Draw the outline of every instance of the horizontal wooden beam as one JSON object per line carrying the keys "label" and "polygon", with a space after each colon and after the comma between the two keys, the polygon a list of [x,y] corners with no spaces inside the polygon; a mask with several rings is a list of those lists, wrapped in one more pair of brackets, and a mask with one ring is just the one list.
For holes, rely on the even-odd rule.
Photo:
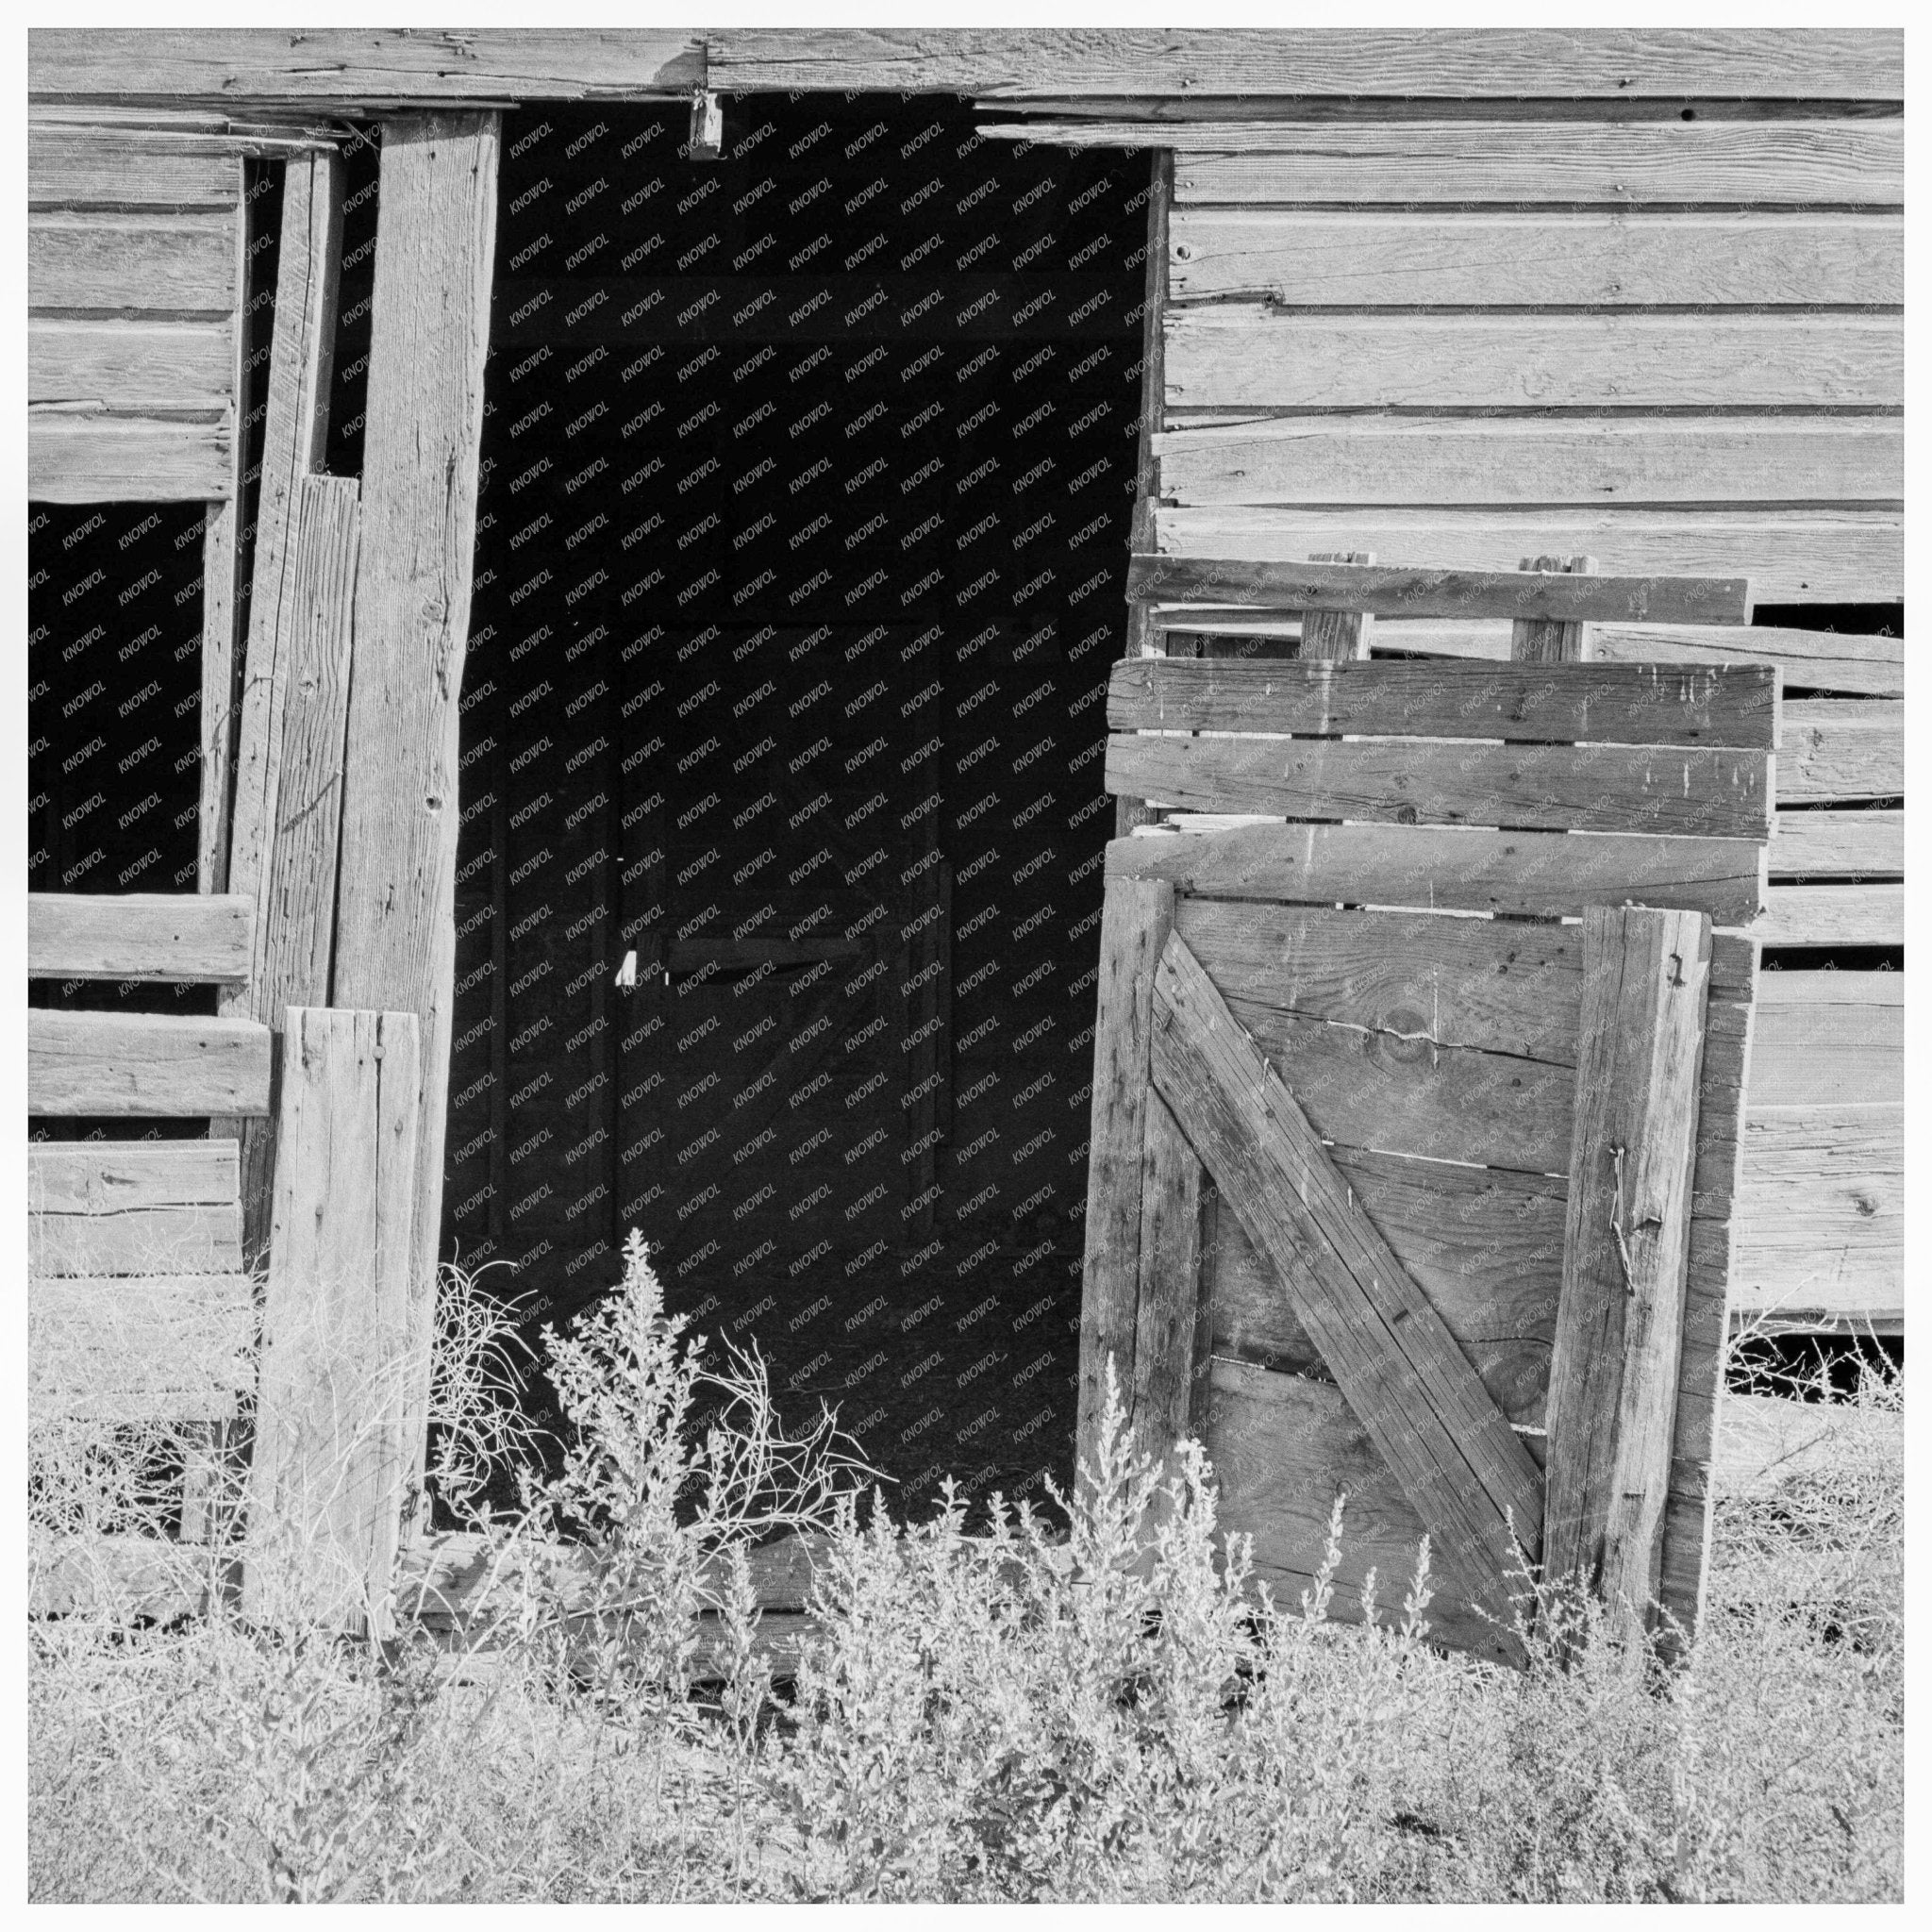
{"label": "horizontal wooden beam", "polygon": [[216,1205],[236,1199],[239,1181],[237,1143],[231,1140],[208,1141],[99,1141],[30,1143],[27,1150],[28,1205],[30,1213],[108,1216],[125,1211]]}
{"label": "horizontal wooden beam", "polygon": [[268,1027],[247,1021],[135,1014],[28,1009],[28,1113],[36,1115],[175,1116],[259,1115],[268,1112],[272,1037]]}
{"label": "horizontal wooden beam", "polygon": [[225,1273],[101,1279],[36,1278],[28,1296],[29,1412],[38,1417],[110,1421],[190,1422],[225,1420],[236,1413],[238,1391],[253,1379],[252,1349],[256,1322],[252,1285],[245,1274]]}
{"label": "horizontal wooden beam", "polygon": [[1483,418],[1462,420],[1391,415],[1372,417],[1295,416],[1225,426],[1169,431],[1153,439],[1164,495],[1180,504],[1544,504],[1555,501],[1708,504],[1787,500],[1897,503],[1904,495],[1903,432],[1897,418],[1780,416]]}
{"label": "horizontal wooden beam", "polygon": [[236,208],[242,201],[242,168],[235,145],[212,135],[200,139],[177,133],[45,125],[28,122],[28,207],[170,208]]}
{"label": "horizontal wooden beam", "polygon": [[1631,622],[1749,623],[1751,595],[1749,582],[1740,579],[1631,577],[1545,572],[1462,570],[1275,560],[1241,556],[1214,557],[1136,553],[1130,561],[1126,593],[1131,601],[1217,605],[1295,610],[1353,610],[1402,616],[1483,617],[1587,623],[1613,617]]}
{"label": "horizontal wooden beam", "polygon": [[1586,904],[1631,902],[1707,909],[1716,924],[1748,924],[1764,903],[1763,848],[1746,841],[1340,824],[1296,825],[1278,823],[1204,834],[1153,834],[1115,840],[1107,846],[1106,875],[1164,880],[1202,896],[1578,916]]}
{"label": "horizontal wooden beam", "polygon": [[1289,312],[1243,303],[1170,309],[1165,319],[1165,403],[1169,410],[1331,408],[1772,408],[1796,407],[1895,408],[1903,402],[1904,323],[1895,315],[1777,312],[1661,315],[1641,311],[1581,314],[1413,314]]}
{"label": "horizontal wooden beam", "polygon": [[28,897],[28,974],[31,978],[198,983],[243,981],[248,975],[256,909],[253,900],[241,895],[31,893]]}
{"label": "horizontal wooden beam", "polygon": [[225,321],[238,300],[237,212],[80,211],[35,212],[27,225],[28,305],[31,311],[42,313],[195,315]]}
{"label": "horizontal wooden beam", "polygon": [[1383,822],[1399,824],[1474,825],[1615,833],[1638,824],[1670,836],[1763,839],[1771,834],[1771,769],[1767,754],[1702,747],[1519,745],[1407,739],[1354,741],[1116,734],[1108,742],[1104,784],[1110,792],[1191,810],[1269,813],[1290,818]]}
{"label": "horizontal wooden beam", "polygon": [[1903,227],[1899,215],[1879,212],[1664,211],[1333,211],[1176,207],[1170,227],[1170,297],[1180,303],[1238,296],[1315,308],[1511,307],[1544,306],[1587,309],[1663,306],[1812,308],[1828,289],[1836,304],[1894,307],[1904,300]]}
{"label": "horizontal wooden beam", "polygon": [[235,391],[233,324],[223,322],[107,321],[35,318],[28,323],[28,403],[85,404],[119,412],[216,411],[231,406]]}
{"label": "horizontal wooden beam", "polygon": [[[1641,122],[1475,120],[1305,125],[1243,121],[1188,125],[1141,132],[1176,145],[1176,203],[1585,204],[1900,205],[1904,202],[1903,120],[1786,119]],[[1036,139],[1093,142],[1092,127],[1064,125]]]}
{"label": "horizontal wooden beam", "polygon": [[[1729,629],[1605,625],[1591,631],[1592,656],[1597,662],[1670,661],[1683,663],[1733,664],[1747,661],[1774,664],[1783,672],[1783,689],[1821,689],[1873,696],[1904,697],[1904,646],[1903,638],[1755,625],[1742,635]],[[1384,641],[1392,645],[1402,641],[1392,635]],[[1764,601],[1767,593],[1760,583],[1757,596]]]}
{"label": "horizontal wooden beam", "polygon": [[1859,1104],[1903,1105],[1905,1091],[1905,976],[1904,973],[1779,970],[1761,974],[1749,1064],[1747,1093],[1751,1108]]}
{"label": "horizontal wooden beam", "polygon": [[1804,810],[1779,811],[1769,857],[1770,878],[1818,880],[1902,877],[1904,871],[1905,815],[1902,810]]}
{"label": "horizontal wooden beam", "polygon": [[682,98],[705,83],[704,45],[691,30],[670,28],[301,29],[266,28],[35,29],[28,40],[28,92],[35,99],[208,100],[229,104],[440,103]]}
{"label": "horizontal wooden beam", "polygon": [[226,501],[234,491],[232,415],[225,411],[206,421],[101,413],[76,413],[29,407],[27,427],[27,494],[30,501],[72,503]]}
{"label": "horizontal wooden beam", "polygon": [[1901,884],[1830,884],[1769,886],[1765,914],[1752,931],[1764,946],[1807,947],[1828,946],[1902,946],[1906,941],[1905,886]]}
{"label": "horizontal wooden beam", "polygon": [[1116,730],[1386,735],[1456,739],[1502,738],[1521,741],[1701,745],[1769,749],[1776,742],[1777,680],[1770,668],[1676,673],[1651,666],[1583,663],[1556,666],[1472,662],[1320,661],[1149,658],[1119,660],[1110,671],[1107,722]]}
{"label": "horizontal wooden beam", "polygon": [[722,92],[824,89],[958,92],[1010,103],[1033,96],[1353,95],[1603,97],[1678,96],[1897,99],[1903,95],[1903,36],[1890,29],[1412,29],[1351,25],[1345,29],[957,28],[715,28],[708,31],[709,86]]}
{"label": "horizontal wooden beam", "polygon": [[[1904,519],[1890,508],[1717,508],[1390,507],[1386,506],[1272,508],[1225,505],[1187,508],[1155,506],[1155,547],[1177,557],[1264,558],[1301,564],[1312,556],[1354,548],[1411,566],[1447,571],[1515,571],[1524,556],[1587,554],[1596,558],[1604,576],[1695,576],[1749,579],[1751,596],[1759,604],[1894,601],[1904,597]],[[1641,621],[1726,622],[1702,610],[1674,621],[1654,608]],[[1576,584],[1603,581],[1577,575]]]}

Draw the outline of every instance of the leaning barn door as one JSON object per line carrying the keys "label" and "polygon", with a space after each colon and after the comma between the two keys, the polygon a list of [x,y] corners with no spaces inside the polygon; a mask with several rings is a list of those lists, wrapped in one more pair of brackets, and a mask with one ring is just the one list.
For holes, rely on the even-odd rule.
{"label": "leaning barn door", "polygon": [[[1340,1608],[1372,1565],[1390,1590],[1431,1537],[1439,1640],[1506,1657],[1514,1571],[1543,1558],[1618,1601],[1661,1600],[1687,1625],[1695,1620],[1756,943],[1738,931],[1760,910],[1778,694],[1775,670],[1627,664],[1151,658],[1118,663],[1109,694],[1109,789],[1174,809],[1108,850],[1082,1340],[1081,1450],[1089,1457],[1110,1356],[1139,1446],[1159,1455],[1185,1430],[1205,1439],[1222,1489],[1224,1526],[1253,1535],[1257,1573],[1290,1602],[1320,1563],[1334,1498],[1347,1495]],[[1180,604],[1518,618],[1519,653],[1574,647],[1582,619],[1746,621],[1743,583],[1137,559],[1131,595],[1161,603],[1154,631],[1192,623]]]}

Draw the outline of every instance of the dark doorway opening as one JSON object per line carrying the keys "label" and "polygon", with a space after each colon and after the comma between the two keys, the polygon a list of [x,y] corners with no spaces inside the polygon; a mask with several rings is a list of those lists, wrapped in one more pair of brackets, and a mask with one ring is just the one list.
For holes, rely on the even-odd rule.
{"label": "dark doorway opening", "polygon": [[444,1252],[466,1262],[509,1261],[531,1320],[558,1320],[609,1289],[630,1227],[651,1241],[672,1302],[708,1334],[761,1345],[785,1412],[831,1402],[908,1507],[928,1501],[941,1474],[1012,1495],[1070,1475],[1102,851],[1114,817],[1101,786],[1107,667],[1117,655],[1136,465],[1148,164],[1142,156],[1020,149],[978,140],[966,103],[891,95],[730,101],[722,161],[689,158],[685,110],[544,108],[506,118],[475,594],[462,714],[463,807]]}

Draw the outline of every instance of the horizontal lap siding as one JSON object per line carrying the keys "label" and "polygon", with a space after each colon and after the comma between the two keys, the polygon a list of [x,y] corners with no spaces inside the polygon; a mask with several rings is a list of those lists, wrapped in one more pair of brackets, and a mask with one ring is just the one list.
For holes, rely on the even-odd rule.
{"label": "horizontal lap siding", "polygon": [[[1387,564],[1513,569],[1528,555],[1590,553],[1603,572],[1749,575],[1758,603],[1890,602],[1903,597],[1902,124],[1879,108],[1788,115],[1706,108],[1689,122],[1583,103],[1408,122],[1391,102],[1358,119],[1216,120],[1207,105],[1159,131],[1175,145],[1156,542],[1170,554],[1303,559],[1323,552],[1368,551]],[[1841,972],[1843,992],[1826,1001],[1815,976],[1765,974],[1730,1272],[1733,1307],[1816,1319],[1901,1315],[1898,987]],[[1769,949],[1902,943],[1903,644],[1787,628],[1759,635],[1790,689],[1828,693],[1786,704],[1767,913],[1755,929]],[[1679,626],[1669,635],[1605,626],[1602,656],[1724,662],[1753,658],[1754,634]],[[1507,625],[1379,623],[1380,646],[1506,658]]]}
{"label": "horizontal lap siding", "polygon": [[29,129],[28,300],[29,323],[28,460],[30,499],[67,502],[220,500],[234,493],[238,316],[242,272],[242,160],[219,143],[115,130],[35,125]]}

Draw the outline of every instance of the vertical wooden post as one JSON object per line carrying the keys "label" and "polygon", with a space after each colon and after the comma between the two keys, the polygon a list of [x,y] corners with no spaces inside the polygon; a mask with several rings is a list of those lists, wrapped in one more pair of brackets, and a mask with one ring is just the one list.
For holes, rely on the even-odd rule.
{"label": "vertical wooden post", "polygon": [[1144,1130],[1137,1310],[1131,1391],[1135,1447],[1142,1454],[1164,1458],[1190,1428],[1194,1382],[1197,1307],[1202,1287],[1204,1169],[1163,1100],[1150,1091]]}
{"label": "vertical wooden post", "polygon": [[1136,1348],[1141,1296],[1143,1179],[1149,1098],[1150,1033],[1154,974],[1174,918],[1174,889],[1164,882],[1110,878],[1106,882],[1098,974],[1078,1391],[1077,1455],[1092,1458],[1104,1397],[1106,1362],[1111,1355],[1123,1398],[1131,1405],[1137,1385]]}
{"label": "vertical wooden post", "polygon": [[415,1383],[427,1372],[408,1292],[418,1135],[418,1024],[415,1015],[293,1008],[289,1012],[283,1046],[279,1138],[243,1586],[244,1607],[256,1619],[386,1634],[404,1491],[412,1468],[406,1428]]}
{"label": "vertical wooden post", "polygon": [[[327,946],[323,946],[320,977],[305,970],[313,954],[300,941],[291,952],[285,911],[275,905],[271,886],[277,824],[284,819],[281,792],[289,694],[317,666],[296,662],[298,648],[329,650],[328,637],[346,637],[347,605],[333,618],[321,615],[314,599],[335,566],[325,562],[300,591],[303,490],[321,468],[326,438],[341,223],[341,164],[334,150],[287,160],[245,654],[234,757],[232,836],[225,859],[225,891],[255,896],[258,908],[249,981],[222,995],[221,1011],[279,1027],[282,1005],[328,1003]],[[213,1123],[212,1131],[241,1141],[244,1257],[255,1262],[267,1240],[274,1129],[272,1119]],[[325,932],[333,916],[334,877],[294,880],[297,908],[322,895],[319,910]],[[334,769],[308,770],[306,784],[329,787],[327,811],[340,810],[340,733]],[[324,692],[346,687],[346,669],[323,677]],[[331,541],[341,543],[341,508],[325,520]],[[297,925],[312,927],[311,914],[297,909]]]}
{"label": "vertical wooden post", "polygon": [[[1141,408],[1137,442],[1137,491],[1130,535],[1131,551],[1147,554],[1157,548],[1152,507],[1158,491],[1158,464],[1151,440],[1164,424],[1164,315],[1167,295],[1170,215],[1174,173],[1172,150],[1155,149],[1150,169],[1142,322]],[[1161,643],[1149,606],[1128,604],[1124,658],[1157,655]],[[1158,814],[1144,800],[1121,798],[1116,801],[1116,836],[1127,836],[1134,827],[1155,822]]]}
{"label": "vertical wooden post", "polygon": [[[1341,661],[1367,658],[1374,619],[1372,613],[1352,611],[1310,611],[1304,613],[1299,656],[1304,658]],[[1367,565],[1374,562],[1374,553],[1367,551],[1340,551],[1311,554],[1311,561]]]}
{"label": "vertical wooden post", "polygon": [[[364,465],[333,997],[338,1004],[415,1011],[422,1019],[421,1116],[410,1296],[420,1337],[431,1334],[441,1225],[455,936],[459,701],[469,620],[495,224],[498,116],[441,111],[401,115],[384,123]],[[414,1403],[408,1430],[419,1470],[426,1424],[426,1381]]]}
{"label": "vertical wooden post", "polygon": [[1545,1481],[1544,1574],[1553,1582],[1575,1577],[1606,1598],[1617,1629],[1641,1634],[1658,1585],[1662,1532],[1677,1405],[1700,1074],[1711,948],[1710,922],[1702,913],[1628,908],[1586,908],[1583,924],[1584,988],[1563,1271],[1547,1398],[1548,1459]]}
{"label": "vertical wooden post", "polygon": [[[1512,625],[1511,660],[1546,663],[1580,662],[1591,656],[1588,625],[1542,620],[1518,620]],[[1587,555],[1569,556],[1541,556],[1523,558],[1519,567],[1524,571],[1565,574],[1596,574],[1598,560]]]}
{"label": "vertical wooden post", "polygon": [[230,495],[207,505],[203,547],[203,631],[201,656],[201,762],[198,822],[197,891],[208,894],[225,890],[231,820],[230,778],[235,735],[235,706],[241,596],[242,541],[247,443],[249,200],[246,163],[238,157],[233,163],[237,187],[235,298],[230,381],[232,450]]}

